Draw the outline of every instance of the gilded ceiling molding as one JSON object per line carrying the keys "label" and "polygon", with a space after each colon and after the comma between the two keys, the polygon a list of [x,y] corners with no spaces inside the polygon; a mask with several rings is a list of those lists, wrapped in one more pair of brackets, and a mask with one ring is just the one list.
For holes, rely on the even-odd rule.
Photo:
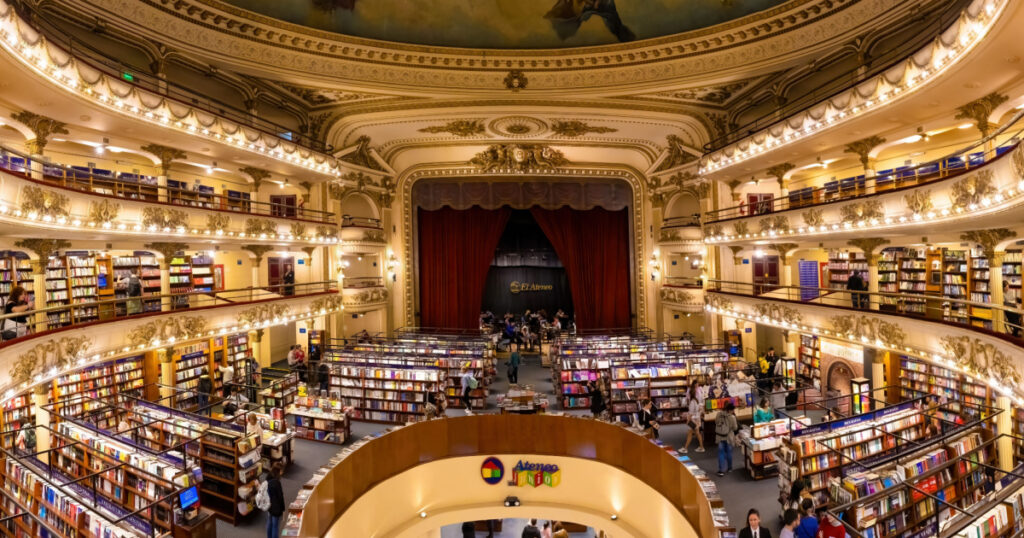
{"label": "gilded ceiling molding", "polygon": [[955,209],[962,210],[974,209],[984,198],[996,194],[997,190],[994,184],[994,171],[986,168],[957,181],[953,184],[950,195],[951,203]]}
{"label": "gilded ceiling molding", "polygon": [[769,318],[773,320],[780,321],[792,324],[799,324],[803,322],[803,318],[799,311],[791,307],[774,303],[759,303],[752,306],[757,316]]}
{"label": "gilded ceiling molding", "polygon": [[19,355],[10,373],[14,383],[18,384],[30,382],[36,375],[53,369],[64,371],[77,361],[83,358],[93,342],[89,336],[65,337],[49,339],[45,342],[37,344],[27,351]]}
{"label": "gilded ceiling molding", "polygon": [[569,161],[564,156],[562,152],[547,145],[541,144],[497,144],[489,146],[485,151],[479,153],[468,162],[483,172],[498,172],[513,171],[520,172],[540,170],[548,170],[566,165]]}
{"label": "gilded ceiling molding", "polygon": [[11,113],[11,118],[27,126],[33,133],[36,138],[26,141],[26,149],[30,155],[42,155],[45,147],[48,143],[50,135],[61,134],[65,135],[69,134],[65,123],[28,111],[23,110],[16,113]]}
{"label": "gilded ceiling molding", "polygon": [[45,267],[47,260],[57,251],[66,249],[72,247],[69,241],[61,239],[42,239],[32,238],[19,240],[14,243],[16,247],[29,250],[35,253],[42,267]]}
{"label": "gilded ceiling molding", "polygon": [[699,159],[699,156],[688,150],[680,137],[676,135],[672,134],[666,136],[666,142],[667,148],[664,157],[656,168],[652,173],[656,173],[674,169],[693,162]]}
{"label": "gilded ceiling molding", "polygon": [[142,210],[142,226],[152,231],[161,230],[172,230],[181,229],[187,227],[189,222],[188,214],[182,210],[157,207],[144,207]]}
{"label": "gilded ceiling molding", "polygon": [[869,266],[873,266],[877,265],[877,254],[876,249],[881,246],[890,244],[889,239],[879,238],[858,238],[847,241],[847,245],[861,250],[864,254],[867,262]]}
{"label": "gilded ceiling molding", "polygon": [[617,129],[604,126],[591,126],[586,122],[578,120],[556,120],[552,122],[551,127],[553,134],[569,138],[574,138],[593,133],[603,134],[617,131]]}
{"label": "gilded ceiling molding", "polygon": [[993,345],[968,336],[942,336],[941,341],[943,347],[950,358],[963,366],[969,371],[1006,383],[1015,385],[1021,382],[1022,378],[1021,372],[1013,365],[1013,360]]}
{"label": "gilded ceiling molding", "polygon": [[844,147],[844,152],[854,154],[858,156],[863,167],[867,170],[870,166],[870,152],[876,147],[886,142],[885,138],[873,134],[872,136],[864,138],[848,144]]}
{"label": "gilded ceiling molding", "polygon": [[338,157],[341,161],[361,167],[366,169],[385,172],[386,171],[377,160],[374,155],[375,150],[370,146],[371,140],[370,136],[362,135],[355,140],[355,149]]}
{"label": "gilded ceiling molding", "polygon": [[66,219],[70,216],[69,210],[70,200],[68,196],[63,193],[28,184],[21,189],[21,211],[32,218],[40,218],[46,220],[55,220],[62,217]]}
{"label": "gilded ceiling molding", "polygon": [[180,149],[151,143],[140,147],[140,149],[156,156],[160,162],[162,172],[161,175],[166,177],[173,162],[187,158],[186,152]]}
{"label": "gilded ceiling molding", "polygon": [[845,205],[840,208],[841,217],[843,222],[854,224],[861,221],[882,220],[884,217],[883,207],[881,202],[877,200],[865,200],[867,201],[856,202]]}
{"label": "gilded ceiling molding", "polygon": [[98,224],[111,223],[117,219],[121,205],[113,202],[105,198],[99,202],[91,201],[89,207],[89,221]]}
{"label": "gilded ceiling molding", "polygon": [[132,328],[126,335],[126,339],[132,346],[147,345],[154,345],[154,341],[166,342],[173,338],[175,340],[185,340],[192,337],[201,336],[208,328],[208,319],[202,316],[193,316],[182,315],[178,316],[163,316],[144,324]]}
{"label": "gilded ceiling molding", "polygon": [[933,209],[933,204],[931,198],[931,190],[920,189],[912,192],[904,196],[904,200],[908,209],[915,215],[924,215]]}
{"label": "gilded ceiling molding", "polygon": [[885,321],[875,317],[862,315],[844,315],[831,317],[830,321],[837,334],[843,335],[855,340],[866,338],[873,343],[879,341],[890,347],[902,347],[906,336],[905,332],[898,324]]}
{"label": "gilded ceiling molding", "polygon": [[976,127],[980,132],[983,138],[988,136],[991,129],[989,118],[994,110],[1010,98],[1006,95],[993,92],[985,96],[974,101],[968,103],[957,108],[958,114],[954,117],[957,119],[965,119],[974,121]]}
{"label": "gilded ceiling molding", "polygon": [[470,137],[484,134],[486,129],[482,121],[474,119],[475,120],[453,120],[443,125],[431,126],[425,127],[418,130],[419,132],[428,133],[448,133],[458,137]]}
{"label": "gilded ceiling molding", "polygon": [[996,249],[998,244],[1006,240],[1017,236],[1017,232],[1004,228],[997,228],[995,229],[975,230],[964,233],[960,235],[960,240],[976,243],[980,245],[986,257],[990,261],[990,265],[995,266],[994,262],[997,257]]}
{"label": "gilded ceiling molding", "polygon": [[165,267],[169,264],[171,260],[177,253],[182,252],[188,249],[188,245],[183,243],[173,242],[153,242],[144,245],[146,249],[158,252],[162,257],[161,265]]}

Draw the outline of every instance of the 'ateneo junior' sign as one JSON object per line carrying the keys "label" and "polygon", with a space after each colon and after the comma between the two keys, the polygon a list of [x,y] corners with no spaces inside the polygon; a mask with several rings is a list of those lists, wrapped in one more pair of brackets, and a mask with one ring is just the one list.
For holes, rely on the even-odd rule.
{"label": "'ateneo junior' sign", "polygon": [[545,291],[553,291],[553,284],[544,284],[530,283],[515,281],[510,282],[510,293],[517,294],[522,292]]}
{"label": "'ateneo junior' sign", "polygon": [[512,470],[508,484],[521,487],[529,485],[535,487],[546,485],[550,487],[555,487],[559,485],[561,478],[560,468],[556,465],[552,464],[538,464],[520,460]]}

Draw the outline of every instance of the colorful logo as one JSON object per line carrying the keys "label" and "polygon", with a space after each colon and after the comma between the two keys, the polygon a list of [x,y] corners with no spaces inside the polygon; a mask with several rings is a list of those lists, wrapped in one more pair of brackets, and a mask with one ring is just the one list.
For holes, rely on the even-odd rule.
{"label": "colorful logo", "polygon": [[494,457],[490,457],[485,459],[481,467],[481,476],[486,483],[490,485],[495,485],[501,482],[504,475],[504,467],[501,461]]}
{"label": "colorful logo", "polygon": [[509,485],[522,487],[529,485],[535,487],[546,485],[550,487],[555,487],[559,485],[561,480],[561,475],[559,465],[549,464],[539,464],[527,462],[520,460],[512,470],[512,477],[508,483]]}

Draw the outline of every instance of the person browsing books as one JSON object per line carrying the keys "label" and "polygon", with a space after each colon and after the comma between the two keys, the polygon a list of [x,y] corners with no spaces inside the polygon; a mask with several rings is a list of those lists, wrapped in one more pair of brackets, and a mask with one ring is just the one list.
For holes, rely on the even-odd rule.
{"label": "person browsing books", "polygon": [[798,511],[793,509],[786,509],[782,517],[783,523],[779,538],[795,538],[795,530],[800,521],[800,517]]}

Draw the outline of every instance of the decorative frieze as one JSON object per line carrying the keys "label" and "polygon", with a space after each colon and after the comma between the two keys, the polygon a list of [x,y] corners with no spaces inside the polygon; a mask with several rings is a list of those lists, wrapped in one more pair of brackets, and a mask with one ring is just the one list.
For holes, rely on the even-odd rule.
{"label": "decorative frieze", "polygon": [[220,213],[214,213],[206,215],[206,229],[212,233],[215,233],[219,231],[223,231],[228,229],[230,225],[230,216]]}
{"label": "decorative frieze", "polygon": [[390,294],[386,288],[375,288],[366,290],[354,294],[344,295],[343,300],[345,304],[356,305],[365,305],[386,302]]}
{"label": "decorative frieze", "polygon": [[298,237],[303,237],[306,235],[307,229],[305,225],[301,223],[292,223],[289,230],[291,236]]}
{"label": "decorative frieze", "polygon": [[890,347],[902,347],[906,338],[906,332],[897,324],[888,322],[875,317],[862,315],[842,315],[830,317],[830,321],[836,333],[854,339],[866,339],[872,343],[879,341]]}
{"label": "decorative frieze", "polygon": [[940,341],[948,356],[972,372],[984,375],[1001,382],[1015,385],[1021,382],[1022,377],[1018,369],[1014,366],[1011,358],[991,344],[986,343],[975,337],[965,336],[943,336]]}
{"label": "decorative frieze", "polygon": [[247,324],[252,325],[259,325],[277,320],[288,316],[291,308],[287,305],[275,304],[261,304],[243,311],[238,314],[236,318],[237,322],[241,325]]}
{"label": "decorative frieze", "polygon": [[113,202],[108,199],[104,199],[98,202],[94,201],[90,202],[89,211],[89,221],[98,224],[110,223],[117,219],[121,205]]}
{"label": "decorative frieze", "polygon": [[660,296],[663,301],[666,302],[684,305],[698,304],[700,302],[697,294],[673,288],[663,287],[660,291]]}
{"label": "decorative frieze", "polygon": [[175,229],[186,228],[189,222],[188,214],[182,210],[159,207],[144,207],[142,210],[142,226],[151,230]]}
{"label": "decorative frieze", "polygon": [[443,125],[430,126],[419,129],[419,132],[436,134],[439,133],[447,133],[459,137],[470,137],[484,134],[486,130],[484,123],[480,120],[475,119],[473,120],[456,120],[450,121]]}
{"label": "decorative frieze", "polygon": [[276,234],[277,230],[276,224],[271,221],[264,219],[248,218],[245,223],[245,227],[244,231],[247,236],[254,237],[267,236]]}
{"label": "decorative frieze", "polygon": [[335,294],[330,296],[319,297],[313,300],[310,304],[310,311],[315,312],[329,312],[343,309],[343,298],[339,295]]}
{"label": "decorative frieze", "polygon": [[914,215],[924,215],[933,209],[930,190],[919,189],[914,191],[909,194],[904,196],[904,200],[906,204],[907,208],[911,210]]}
{"label": "decorative frieze", "polygon": [[19,355],[10,373],[13,381],[20,384],[31,381],[34,376],[53,369],[60,371],[67,369],[76,361],[84,357],[92,344],[92,339],[86,336],[53,338],[34,346],[27,351]]}
{"label": "decorative frieze", "polygon": [[883,206],[879,200],[864,200],[866,201],[856,202],[842,206],[840,210],[841,217],[844,222],[853,224],[861,221],[882,220],[884,216]]}
{"label": "decorative frieze", "polygon": [[772,231],[783,231],[789,229],[789,224],[788,217],[783,215],[774,215],[762,219],[759,221],[759,225],[762,232],[766,233]]}
{"label": "decorative frieze", "polygon": [[617,131],[617,129],[605,126],[592,126],[584,121],[576,120],[571,120],[567,121],[561,120],[557,120],[552,123],[550,127],[553,134],[569,138],[574,138],[588,134],[593,133],[603,134]]}
{"label": "decorative frieze", "polygon": [[713,308],[729,311],[733,309],[733,304],[731,300],[723,296],[715,294],[706,295],[707,304]]}
{"label": "decorative frieze", "polygon": [[33,185],[26,185],[22,188],[20,208],[27,215],[36,215],[40,218],[56,219],[61,217],[68,218],[69,214],[70,199],[65,194]]}
{"label": "decorative frieze", "polygon": [[560,151],[544,144],[497,144],[489,146],[487,150],[478,154],[469,161],[481,171],[486,172],[505,170],[510,170],[522,172],[529,170],[550,170],[564,165],[569,162]]}
{"label": "decorative frieze", "polygon": [[135,327],[127,333],[126,339],[131,346],[148,345],[159,345],[154,342],[166,342],[186,339],[200,335],[208,329],[208,319],[202,316],[186,316],[163,316],[141,325]]}
{"label": "decorative frieze", "polygon": [[972,209],[979,204],[987,197],[995,194],[997,190],[994,185],[994,172],[986,168],[957,181],[953,184],[950,196],[951,202],[955,209],[964,210]]}
{"label": "decorative frieze", "polygon": [[800,324],[803,320],[802,315],[795,309],[788,306],[772,303],[759,303],[752,306],[757,316],[766,317],[773,320],[780,321],[792,324]]}
{"label": "decorative frieze", "polygon": [[807,211],[800,214],[806,226],[815,228],[820,227],[824,224],[823,211],[819,209],[810,209]]}

